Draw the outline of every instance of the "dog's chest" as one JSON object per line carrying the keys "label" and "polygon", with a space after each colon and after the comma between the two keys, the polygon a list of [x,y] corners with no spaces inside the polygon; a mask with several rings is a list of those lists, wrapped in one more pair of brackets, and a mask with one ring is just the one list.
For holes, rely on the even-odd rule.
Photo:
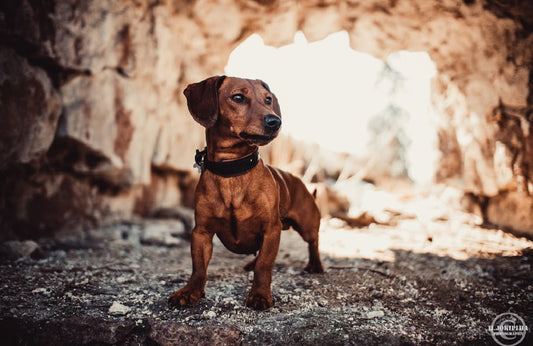
{"label": "dog's chest", "polygon": [[230,250],[237,253],[243,253],[247,254],[256,252],[260,247],[265,229],[265,225],[269,222],[263,217],[254,212],[254,208],[244,202],[239,208],[235,208],[231,204],[229,209],[225,211],[223,218],[213,218],[210,225],[224,245]]}
{"label": "dog's chest", "polygon": [[228,180],[218,185],[219,189],[216,198],[210,199],[209,204],[211,205],[212,215],[208,223],[207,227],[215,232],[224,245],[231,251],[239,253],[254,253],[259,249],[265,231],[275,223],[279,218],[279,213],[272,212],[278,208],[275,195],[263,186],[258,186],[252,182],[247,184],[237,184]]}

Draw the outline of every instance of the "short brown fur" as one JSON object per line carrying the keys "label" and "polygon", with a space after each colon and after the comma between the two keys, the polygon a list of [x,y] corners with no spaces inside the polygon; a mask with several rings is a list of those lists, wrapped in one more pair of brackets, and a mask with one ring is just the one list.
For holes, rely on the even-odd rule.
{"label": "short brown fur", "polygon": [[[281,230],[292,226],[308,244],[309,261],[304,270],[314,273],[323,273],[318,248],[318,233],[320,221],[320,214],[313,197],[300,179],[286,172],[265,164],[260,160],[256,167],[245,173],[234,177],[222,177],[208,170],[202,171],[195,195],[195,213],[196,225],[192,233],[191,248],[193,271],[188,283],[170,297],[169,302],[174,305],[183,306],[197,305],[201,297],[205,296],[204,290],[207,278],[207,269],[212,253],[212,241],[215,234],[230,251],[242,254],[257,254],[256,258],[246,265],[245,269],[254,271],[253,284],[246,302],[247,306],[264,311],[272,306],[271,279],[275,260],[279,247]],[[211,161],[222,161],[235,160],[251,154],[261,145],[267,144],[279,134],[279,128],[266,126],[266,117],[278,118],[281,126],[281,113],[277,99],[264,82],[254,80],[217,76],[188,86],[185,92],[190,112],[194,119],[206,128],[207,159]]]}

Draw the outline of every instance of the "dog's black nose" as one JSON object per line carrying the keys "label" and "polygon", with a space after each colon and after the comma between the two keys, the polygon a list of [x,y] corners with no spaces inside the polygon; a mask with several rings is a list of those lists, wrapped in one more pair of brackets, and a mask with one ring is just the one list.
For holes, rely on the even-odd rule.
{"label": "dog's black nose", "polygon": [[281,120],[278,116],[272,115],[267,115],[264,119],[264,124],[267,129],[274,131],[278,130],[281,126]]}

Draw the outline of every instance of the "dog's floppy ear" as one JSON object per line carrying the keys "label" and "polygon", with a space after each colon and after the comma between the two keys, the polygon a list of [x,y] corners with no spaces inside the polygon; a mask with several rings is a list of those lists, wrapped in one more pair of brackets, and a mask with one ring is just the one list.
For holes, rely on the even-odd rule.
{"label": "dog's floppy ear", "polygon": [[189,111],[194,119],[204,127],[208,128],[214,125],[217,120],[219,111],[218,98],[218,90],[223,81],[226,76],[214,76],[197,83],[190,84],[183,92],[186,98]]}
{"label": "dog's floppy ear", "polygon": [[281,112],[279,103],[277,97],[272,92],[269,87],[268,84],[261,80],[260,81],[263,87],[271,93],[273,98],[273,103],[272,105],[274,110],[276,114],[277,115],[281,117]]}

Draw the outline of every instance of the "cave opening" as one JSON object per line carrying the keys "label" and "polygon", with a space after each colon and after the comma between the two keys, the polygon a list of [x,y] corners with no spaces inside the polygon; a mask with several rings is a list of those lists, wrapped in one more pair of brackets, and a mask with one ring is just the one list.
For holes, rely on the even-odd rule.
{"label": "cave opening", "polygon": [[393,178],[407,178],[416,184],[427,185],[433,181],[438,158],[437,137],[437,116],[431,105],[431,80],[436,74],[436,66],[426,52],[399,51],[392,53],[384,60],[353,50],[350,46],[348,32],[342,31],[332,34],[320,41],[309,42],[301,31],[296,33],[292,44],[277,48],[266,45],[260,35],[254,33],[234,49],[229,58],[224,72],[228,75],[265,80],[280,100],[283,118],[283,133],[297,140],[332,152],[347,154],[358,162],[353,174],[371,165],[373,172]]}
{"label": "cave opening", "polygon": [[[426,51],[394,51],[382,59],[351,49],[349,34],[345,31],[338,31],[319,41],[309,42],[303,32],[296,32],[293,43],[278,48],[266,45],[260,35],[254,33],[232,51],[224,72],[228,75],[266,81],[280,101],[283,123],[282,134],[292,140],[277,140],[268,146],[278,146],[277,151],[311,151],[312,158],[293,171],[303,176],[303,180],[325,186],[327,201],[322,205],[320,194],[317,202],[323,214],[325,226],[321,240],[321,251],[334,256],[379,258],[384,261],[394,261],[396,256],[392,248],[418,252],[429,251],[465,259],[464,248],[454,245],[434,246],[427,229],[410,224],[408,218],[426,221],[437,234],[445,230],[436,220],[461,223],[465,220],[474,226],[483,223],[476,213],[467,216],[456,214],[462,197],[459,190],[442,186],[436,178],[442,153],[439,149],[439,128],[442,118],[432,103],[432,81],[437,78],[437,67]],[[354,234],[353,227],[367,227],[369,233],[376,229],[395,232],[407,224],[407,243],[393,245],[384,240],[376,242],[376,234]],[[283,168],[290,170],[295,160],[294,155]],[[316,174],[321,170],[330,172],[325,174]],[[460,226],[454,232],[461,233]]]}

